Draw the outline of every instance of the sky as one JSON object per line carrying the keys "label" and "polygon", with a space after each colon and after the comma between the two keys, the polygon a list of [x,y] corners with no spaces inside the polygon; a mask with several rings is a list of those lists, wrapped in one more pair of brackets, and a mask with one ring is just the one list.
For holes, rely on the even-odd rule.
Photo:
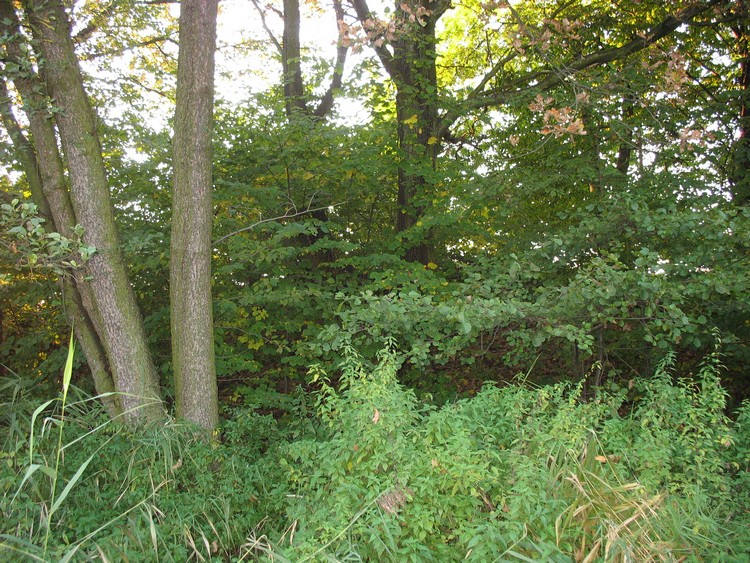
{"label": "sky", "polygon": [[[221,0],[217,25],[218,47],[216,58],[217,69],[216,82],[217,92],[222,98],[233,100],[244,98],[248,89],[257,92],[278,84],[281,69],[280,62],[269,60],[269,56],[239,57],[234,47],[244,43],[260,41],[268,45],[267,55],[273,54],[274,47],[270,44],[268,34],[263,28],[260,15],[250,0]],[[314,10],[309,4],[302,2],[302,13],[301,40],[303,48],[313,49],[331,61],[335,60],[337,31],[337,26],[332,8],[324,6],[322,10]],[[266,22],[280,42],[282,35],[282,19],[271,11],[267,11]],[[258,0],[261,6],[268,4],[268,0]]]}

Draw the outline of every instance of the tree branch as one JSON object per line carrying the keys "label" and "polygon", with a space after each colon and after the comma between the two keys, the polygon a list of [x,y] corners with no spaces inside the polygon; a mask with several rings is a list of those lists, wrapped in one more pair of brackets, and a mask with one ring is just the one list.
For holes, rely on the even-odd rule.
{"label": "tree branch", "polygon": [[338,30],[337,55],[332,78],[329,87],[321,99],[317,107],[313,112],[314,117],[322,118],[326,116],[333,106],[335,90],[341,88],[343,75],[345,64],[349,49],[344,40],[344,32],[337,23],[343,21],[344,16],[344,12],[341,0],[333,0]]}
{"label": "tree branch", "polygon": [[96,60],[105,57],[119,56],[126,52],[128,52],[136,49],[153,45],[159,46],[162,43],[170,41],[175,42],[170,35],[162,35],[160,36],[152,37],[120,49],[114,49],[95,53],[87,57],[83,57],[82,60]]}
{"label": "tree branch", "polygon": [[[389,76],[393,79],[398,73],[397,65],[394,62],[393,56],[384,43],[379,46],[375,44],[370,45],[375,51]],[[366,30],[365,22],[369,19],[376,19],[376,17],[371,11],[366,0],[351,0],[351,3],[355,10],[358,20]]]}
{"label": "tree branch", "polygon": [[[441,120],[441,134],[444,138],[455,121],[468,110],[475,110],[503,105],[513,95],[532,87],[538,90],[548,90],[562,83],[569,77],[586,69],[622,59],[652,45],[673,32],[682,25],[690,22],[695,18],[727,0],[709,0],[711,1],[693,3],[674,15],[670,15],[648,33],[639,36],[622,46],[604,48],[585,57],[574,60],[562,65],[530,72],[509,81],[502,87],[481,91],[477,88],[463,101],[456,104],[458,109],[446,113]],[[479,84],[486,84],[499,70],[496,65]]]}
{"label": "tree branch", "polygon": [[107,5],[99,12],[92,17],[88,25],[79,31],[76,35],[72,37],[74,43],[79,44],[88,40],[104,24],[111,15],[113,15],[118,5],[117,0],[115,0]]}
{"label": "tree branch", "polygon": [[315,208],[308,208],[298,212],[297,211],[290,213],[291,209],[287,211],[284,215],[266,219],[262,219],[248,226],[229,233],[213,241],[214,246],[233,236],[253,229],[262,224],[293,218],[318,211],[325,210],[331,207],[335,207],[342,204],[333,204]]}
{"label": "tree branch", "polygon": [[266,16],[264,10],[260,6],[257,0],[250,0],[258,12],[260,16],[262,25],[267,34],[274,45],[280,54],[283,55],[283,48],[281,44],[275,36],[269,27],[266,20]]}

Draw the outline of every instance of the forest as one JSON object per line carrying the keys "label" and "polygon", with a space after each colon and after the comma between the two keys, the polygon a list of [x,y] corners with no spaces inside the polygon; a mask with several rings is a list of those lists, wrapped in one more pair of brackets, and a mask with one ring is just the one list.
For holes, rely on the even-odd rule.
{"label": "forest", "polygon": [[4,561],[239,561],[546,562],[750,561],[750,0],[0,0],[0,558]]}

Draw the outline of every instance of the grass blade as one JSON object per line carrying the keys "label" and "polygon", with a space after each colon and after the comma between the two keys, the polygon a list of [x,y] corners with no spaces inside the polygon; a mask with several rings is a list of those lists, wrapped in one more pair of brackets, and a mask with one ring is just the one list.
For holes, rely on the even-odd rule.
{"label": "grass blade", "polygon": [[71,479],[70,479],[61,493],[56,499],[50,510],[50,514],[54,513],[58,509],[69,493],[70,491],[75,485],[89,464],[93,459],[97,452],[95,452],[81,465]]}

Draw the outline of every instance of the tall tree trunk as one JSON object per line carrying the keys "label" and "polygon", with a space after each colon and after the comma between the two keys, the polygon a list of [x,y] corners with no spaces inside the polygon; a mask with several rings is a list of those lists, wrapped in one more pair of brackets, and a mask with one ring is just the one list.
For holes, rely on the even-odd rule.
{"label": "tall tree trunk", "polygon": [[[43,95],[44,85],[18,40],[21,36],[19,23],[15,10],[8,0],[0,0],[0,30],[9,40],[5,44],[7,61],[15,66],[17,70],[12,76],[16,89],[23,99],[33,143],[24,134],[11,111],[9,97],[5,82],[1,81],[3,104],[2,114],[4,127],[10,133],[15,148],[21,159],[34,201],[54,229],[69,238],[73,236],[76,221],[69,195],[53,122],[49,117],[47,102]],[[87,360],[97,392],[112,418],[122,414],[122,405],[109,370],[105,351],[99,338],[99,330],[95,327],[97,313],[92,292],[83,272],[73,271],[70,278],[64,277],[59,281],[66,314]]]}
{"label": "tall tree trunk", "polygon": [[180,13],[179,50],[174,138],[174,183],[170,273],[171,327],[177,415],[210,430],[218,424],[218,397],[215,364],[211,289],[212,178],[211,145],[213,121],[214,54],[216,42],[216,23],[218,0],[182,0]]}
{"label": "tall tree trunk", "polygon": [[87,265],[92,300],[91,307],[96,309],[94,322],[107,358],[107,362],[127,420],[132,422],[162,418],[164,411],[160,398],[158,377],[149,351],[142,318],[129,282],[120,248],[96,124],[95,115],[84,90],[82,77],[70,35],[70,25],[64,5],[60,0],[26,0],[24,4],[34,38],[34,43],[47,92],[58,109],[55,118],[68,171],[71,203],[76,220],[85,230],[84,241],[96,247],[96,252]]}
{"label": "tall tree trunk", "polygon": [[[408,0],[396,3],[395,14],[397,29],[391,43],[392,52],[383,43],[374,47],[386,71],[396,87],[396,106],[398,126],[398,143],[402,156],[402,161],[398,171],[398,185],[396,231],[403,234],[404,255],[407,260],[427,263],[432,259],[433,249],[428,239],[428,234],[413,232],[425,212],[423,203],[431,188],[431,173],[435,168],[437,156],[441,147],[440,125],[438,115],[438,90],[436,66],[436,23],[450,6],[449,2],[442,0]],[[372,32],[373,17],[365,0],[351,0],[359,20],[367,32]]]}

